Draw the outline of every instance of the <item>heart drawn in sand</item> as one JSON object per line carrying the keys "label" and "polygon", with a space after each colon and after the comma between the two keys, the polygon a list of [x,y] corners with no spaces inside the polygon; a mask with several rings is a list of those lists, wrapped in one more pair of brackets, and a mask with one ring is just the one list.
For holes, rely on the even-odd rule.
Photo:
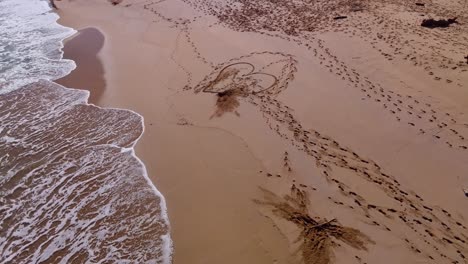
{"label": "heart drawn in sand", "polygon": [[278,82],[277,76],[255,70],[255,66],[253,64],[246,62],[238,62],[225,66],[219,73],[216,78],[207,85],[203,90],[203,92],[212,93],[217,93],[239,89],[249,93],[256,94],[264,92],[274,87]]}

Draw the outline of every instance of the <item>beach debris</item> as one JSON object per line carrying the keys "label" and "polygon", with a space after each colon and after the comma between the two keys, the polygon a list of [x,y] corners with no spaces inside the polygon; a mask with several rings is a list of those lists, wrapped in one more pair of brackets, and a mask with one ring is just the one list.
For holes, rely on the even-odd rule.
{"label": "beach debris", "polygon": [[339,16],[332,18],[335,20],[345,19],[348,17],[346,16]]}
{"label": "beach debris", "polygon": [[468,55],[464,57],[466,60],[467,65],[468,64]]}
{"label": "beach debris", "polygon": [[272,207],[273,214],[294,224],[301,231],[295,243],[300,243],[298,252],[301,252],[304,263],[309,264],[328,264],[332,263],[333,257],[333,249],[339,246],[339,243],[343,243],[356,249],[363,250],[367,250],[367,244],[375,243],[366,235],[357,229],[340,225],[337,219],[334,218],[330,220],[315,218],[309,215],[308,210],[309,200],[306,192],[298,188],[293,184],[291,188],[291,195],[287,195],[282,198],[270,191],[260,187],[264,195],[264,201],[254,200],[258,204]]}
{"label": "beach debris", "polygon": [[425,4],[424,3],[420,3],[416,2],[415,4],[418,6],[425,6]]}
{"label": "beach debris", "polygon": [[463,191],[466,197],[468,197],[468,188],[464,188]]}
{"label": "beach debris", "polygon": [[243,87],[239,87],[238,89],[231,89],[223,91],[217,93],[216,110],[212,117],[221,117],[224,113],[231,112],[232,112],[238,116],[240,116],[239,115],[236,110],[238,106],[239,108],[240,103],[238,99],[240,97],[246,97],[247,93]]}
{"label": "beach debris", "polygon": [[116,5],[120,4],[123,0],[109,0],[110,3],[115,6]]}
{"label": "beach debris", "polygon": [[456,17],[452,19],[446,19],[448,20],[443,19],[439,20],[429,19],[424,19],[421,24],[421,26],[429,28],[436,28],[440,27],[443,28],[450,27],[448,26],[455,23],[459,23],[456,21],[457,19]]}

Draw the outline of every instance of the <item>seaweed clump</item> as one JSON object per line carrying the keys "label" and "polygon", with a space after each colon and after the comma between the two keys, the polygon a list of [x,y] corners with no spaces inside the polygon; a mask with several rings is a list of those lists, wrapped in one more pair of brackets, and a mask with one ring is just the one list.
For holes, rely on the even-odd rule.
{"label": "seaweed clump", "polygon": [[456,18],[452,18],[454,19],[446,19],[448,20],[443,19],[439,20],[429,19],[424,19],[421,24],[422,27],[433,28],[439,28],[437,27],[444,28],[449,27],[451,24],[458,23],[456,20],[458,19]]}
{"label": "seaweed clump", "polygon": [[260,188],[264,194],[265,200],[254,200],[258,204],[271,206],[273,214],[294,224],[301,230],[296,242],[301,243],[298,249],[301,253],[305,264],[327,264],[332,263],[334,255],[333,249],[339,246],[340,242],[360,250],[367,250],[367,245],[374,242],[369,237],[357,229],[340,225],[336,219],[328,220],[322,220],[316,219],[309,215],[307,208],[308,204],[307,194],[292,184],[291,195],[286,195],[283,199],[272,192],[263,188]]}

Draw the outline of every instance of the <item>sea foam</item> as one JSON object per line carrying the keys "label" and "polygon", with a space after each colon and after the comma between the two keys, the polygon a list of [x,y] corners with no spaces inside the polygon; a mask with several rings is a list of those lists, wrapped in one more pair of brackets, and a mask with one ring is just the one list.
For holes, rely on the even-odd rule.
{"label": "sea foam", "polygon": [[50,81],[64,76],[75,68],[75,62],[62,59],[62,41],[77,31],[56,24],[58,17],[44,0],[0,0],[0,263],[85,263],[171,263],[172,243],[169,234],[169,222],[164,198],[149,179],[144,164],[134,155],[134,146],[144,132],[143,117],[130,110],[102,108],[87,103],[90,92],[66,88]]}
{"label": "sea foam", "polygon": [[40,79],[54,80],[62,77],[68,74],[76,67],[74,61],[62,59],[62,41],[76,32],[75,30],[60,25],[56,22],[59,16],[53,12],[46,1],[38,0],[0,0],[0,94],[14,90]]}

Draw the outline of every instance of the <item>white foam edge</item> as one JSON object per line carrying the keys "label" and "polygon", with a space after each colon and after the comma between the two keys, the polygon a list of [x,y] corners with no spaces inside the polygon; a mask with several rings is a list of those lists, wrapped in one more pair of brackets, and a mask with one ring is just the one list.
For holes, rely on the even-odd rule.
{"label": "white foam edge", "polygon": [[[144,122],[144,117],[138,113],[134,111],[129,109],[125,109],[108,107],[102,107],[89,103],[88,100],[90,95],[90,91],[68,87],[63,86],[54,82],[51,80],[47,80],[52,82],[60,87],[64,89],[68,89],[83,93],[84,93],[85,97],[85,103],[83,104],[93,106],[99,109],[106,110],[124,111],[129,112],[138,116],[141,118],[142,132],[129,148],[122,147],[111,144],[108,144],[121,149],[121,152],[130,152],[131,156],[136,159],[138,163],[142,166],[143,175],[147,183],[153,191],[155,195],[159,197],[160,199],[161,217],[164,221],[168,229],[168,232],[160,237],[163,243],[163,256],[162,256],[164,264],[169,264],[172,262],[173,244],[172,240],[170,236],[170,232],[171,228],[167,211],[167,207],[165,198],[162,194],[156,187],[149,177],[146,167],[142,160],[136,155],[134,149],[137,143],[143,135],[146,128]],[[56,24],[62,27],[70,29],[72,33],[67,37],[60,42],[61,52],[61,60],[64,54],[63,49],[65,45],[64,40],[74,37],[78,32],[78,31],[72,28],[68,27],[62,25],[57,22],[60,17],[56,12],[57,17]],[[74,67],[66,76],[72,71],[77,68],[76,63],[72,60],[68,60],[73,62]]]}
{"label": "white foam edge", "polygon": [[[56,76],[56,78],[50,79],[41,78],[45,80],[53,81],[64,77],[68,75],[77,68],[76,62],[72,60],[63,58],[64,53],[63,49],[65,45],[64,42],[66,39],[70,39],[76,36],[79,32],[73,28],[62,25],[58,22],[60,17],[58,13],[53,10],[48,1],[44,0],[40,0],[39,3],[49,8],[49,12],[48,10],[47,13],[51,13],[55,19],[53,23],[50,23],[57,27],[69,31],[64,33],[63,39],[59,42],[60,60],[62,61],[69,62],[73,65],[68,72],[63,72],[61,76]],[[32,83],[39,81],[40,79],[33,81],[22,84],[21,86],[14,89],[7,89],[3,91],[0,91],[0,95],[8,93],[25,86]],[[46,61],[53,61],[55,60],[45,57],[39,56]]]}
{"label": "white foam edge", "polygon": [[82,93],[84,96],[85,101],[84,104],[86,105],[95,107],[99,109],[105,110],[109,110],[127,112],[136,115],[141,118],[142,131],[140,135],[136,138],[130,147],[123,147],[113,144],[102,144],[102,146],[110,146],[121,149],[121,153],[129,152],[130,154],[142,167],[143,176],[155,195],[160,198],[161,218],[164,222],[168,229],[168,232],[160,237],[163,243],[163,257],[163,264],[168,264],[172,263],[173,243],[172,239],[170,237],[170,230],[171,230],[165,197],[162,194],[156,187],[148,175],[146,167],[142,160],[136,155],[135,150],[136,145],[143,135],[146,129],[143,116],[133,110],[127,109],[108,107],[101,107],[94,104],[89,103],[88,100],[90,95],[90,91],[68,87],[52,82],[63,89],[67,89]]}

